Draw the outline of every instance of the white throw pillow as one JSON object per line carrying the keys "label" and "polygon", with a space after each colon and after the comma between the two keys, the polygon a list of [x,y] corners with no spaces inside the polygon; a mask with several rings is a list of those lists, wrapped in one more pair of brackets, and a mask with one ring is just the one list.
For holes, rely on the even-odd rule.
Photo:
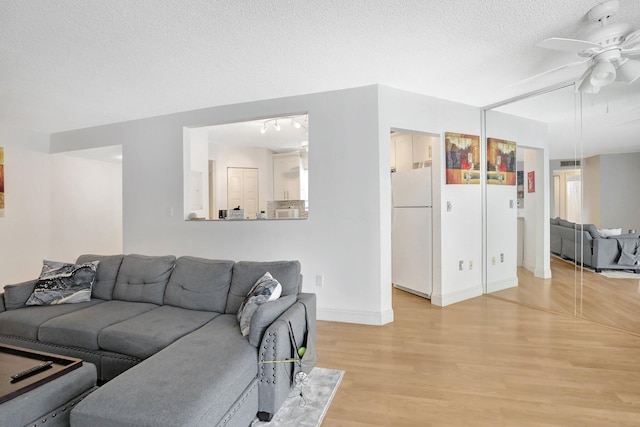
{"label": "white throw pillow", "polygon": [[243,336],[249,335],[250,329],[251,319],[258,306],[267,302],[277,300],[280,296],[282,292],[282,285],[267,271],[263,276],[259,278],[248,293],[241,305],[237,314],[237,318],[240,325],[241,332]]}
{"label": "white throw pillow", "polygon": [[607,237],[620,235],[622,234],[622,230],[621,228],[617,228],[615,229],[598,229],[598,231],[602,237]]}

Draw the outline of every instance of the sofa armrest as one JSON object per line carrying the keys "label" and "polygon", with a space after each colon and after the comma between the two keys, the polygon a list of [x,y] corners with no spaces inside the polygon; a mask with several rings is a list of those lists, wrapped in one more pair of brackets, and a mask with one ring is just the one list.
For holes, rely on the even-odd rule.
{"label": "sofa armrest", "polygon": [[4,300],[4,292],[3,292],[1,293],[0,294],[0,312],[2,312],[6,311]]}
{"label": "sofa armrest", "polygon": [[618,242],[614,239],[602,238],[604,239],[593,239],[593,268],[602,268],[616,264],[619,254]]}
{"label": "sofa armrest", "polygon": [[266,330],[270,325],[295,303],[297,299],[296,295],[287,295],[276,300],[267,302],[259,305],[251,318],[249,337],[249,343],[255,347],[259,346]]}
{"label": "sofa armrest", "polygon": [[[275,414],[289,394],[294,381],[294,375],[301,369],[301,365],[312,365],[306,370],[310,371],[315,363],[316,357],[315,342],[316,320],[316,299],[315,294],[300,293],[297,297],[296,302],[271,324],[265,332],[258,350],[259,366],[258,370],[259,386],[259,413],[263,414],[260,418],[269,419],[271,415]],[[296,349],[304,345],[306,349],[302,362],[297,361],[301,358],[296,353]]]}
{"label": "sofa armrest", "polygon": [[16,284],[6,285],[4,289],[4,305],[6,310],[10,310],[22,307],[24,307],[26,302],[33,292],[38,281],[37,279]]}

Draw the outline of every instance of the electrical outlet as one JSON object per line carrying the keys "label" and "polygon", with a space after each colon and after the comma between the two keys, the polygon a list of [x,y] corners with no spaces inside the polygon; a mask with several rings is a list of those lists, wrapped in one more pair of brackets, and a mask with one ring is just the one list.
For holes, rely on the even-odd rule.
{"label": "electrical outlet", "polygon": [[500,262],[503,263],[504,263],[504,253],[501,253],[500,256]]}
{"label": "electrical outlet", "polygon": [[459,262],[459,271],[462,271],[464,268],[464,262],[465,261],[461,260]]}
{"label": "electrical outlet", "polygon": [[452,202],[447,200],[446,205],[447,212],[451,212],[452,210]]}
{"label": "electrical outlet", "polygon": [[316,286],[318,287],[322,287],[323,285],[323,276],[321,275],[316,275]]}
{"label": "electrical outlet", "polygon": [[469,261],[469,270],[472,270],[473,268],[473,261]]}
{"label": "electrical outlet", "polygon": [[492,265],[496,265],[496,258],[495,256],[491,258],[491,261]]}

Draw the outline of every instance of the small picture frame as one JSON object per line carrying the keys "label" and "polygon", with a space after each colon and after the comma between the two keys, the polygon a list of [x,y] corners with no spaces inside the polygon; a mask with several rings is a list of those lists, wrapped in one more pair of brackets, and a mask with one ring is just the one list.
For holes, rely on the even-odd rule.
{"label": "small picture frame", "polygon": [[535,171],[530,171],[529,173],[528,171],[527,184],[527,189],[528,193],[534,193],[535,191]]}

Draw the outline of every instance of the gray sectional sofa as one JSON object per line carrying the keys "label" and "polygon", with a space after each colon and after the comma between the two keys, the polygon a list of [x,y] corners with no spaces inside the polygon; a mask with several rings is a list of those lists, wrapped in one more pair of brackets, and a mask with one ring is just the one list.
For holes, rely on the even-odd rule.
{"label": "gray sectional sofa", "polygon": [[601,236],[595,224],[578,224],[554,217],[550,222],[550,251],[554,254],[594,269],[597,273],[603,270],[633,270],[640,273],[640,265],[634,262],[634,258],[639,256],[640,238],[638,234],[634,233],[605,237]]}
{"label": "gray sectional sofa", "polygon": [[[268,421],[289,395],[296,373],[301,369],[309,371],[315,363],[315,294],[301,293],[302,278],[298,261],[266,262],[238,262],[188,257],[128,255],[103,256],[83,254],[76,264],[99,261],[89,302],[43,306],[24,306],[37,280],[6,286],[0,297],[0,342],[27,348],[81,358],[95,365],[98,377],[104,384],[85,398],[71,413],[71,426],[247,426],[257,417]],[[251,319],[251,330],[247,337],[242,336],[235,314],[255,281],[268,271],[282,284],[282,294],[279,299],[260,305]],[[297,359],[297,348],[307,347],[301,362],[268,363],[270,361]]]}

